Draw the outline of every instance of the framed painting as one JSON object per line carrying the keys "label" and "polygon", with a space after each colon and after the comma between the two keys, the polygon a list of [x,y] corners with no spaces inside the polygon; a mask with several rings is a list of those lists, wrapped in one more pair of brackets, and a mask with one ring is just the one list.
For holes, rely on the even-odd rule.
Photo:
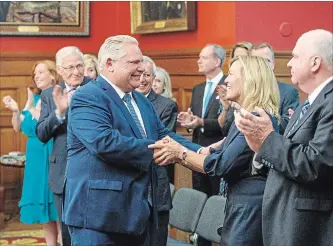
{"label": "framed painting", "polygon": [[0,4],[0,36],[89,36],[89,2],[73,1],[2,1]]}
{"label": "framed painting", "polygon": [[144,1],[140,2],[130,2],[131,14],[131,32],[134,34],[140,34],[159,33],[164,32],[187,31],[196,29],[196,2],[180,1]]}

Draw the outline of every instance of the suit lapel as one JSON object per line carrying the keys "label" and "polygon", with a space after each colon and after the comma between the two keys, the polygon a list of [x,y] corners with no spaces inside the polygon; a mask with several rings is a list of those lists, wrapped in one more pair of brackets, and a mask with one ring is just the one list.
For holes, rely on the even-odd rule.
{"label": "suit lapel", "polygon": [[117,93],[110,84],[101,77],[99,76],[96,80],[97,85],[99,85],[102,89],[106,91],[107,95],[114,101],[121,111],[127,120],[132,129],[134,133],[137,138],[143,138],[137,126],[127,108],[122,100]]}
{"label": "suit lapel", "polygon": [[[304,123],[312,114],[314,112],[315,112],[320,105],[325,99],[328,93],[329,94],[333,89],[333,81],[332,81],[328,83],[319,94],[310,107],[303,116],[295,127],[290,132],[287,136],[288,137],[289,137],[299,129]],[[297,120],[299,116],[301,109],[300,109],[296,119]],[[293,124],[295,123],[294,121]]]}
{"label": "suit lapel", "polygon": [[[201,86],[201,88],[198,88],[198,96],[199,97],[195,98],[195,102],[197,106],[198,107],[194,106],[198,110],[197,112],[198,114],[196,115],[200,116],[202,115],[203,99],[205,90],[206,82],[205,82],[199,86]],[[191,103],[194,104],[194,102]]]}
{"label": "suit lapel", "polygon": [[[205,114],[202,118],[205,118],[207,115],[214,102],[215,99],[216,101],[215,95],[216,87],[214,91],[212,94],[206,109]],[[226,76],[223,75],[223,76],[219,83],[218,83],[219,85],[224,83],[224,81],[226,77]]]}

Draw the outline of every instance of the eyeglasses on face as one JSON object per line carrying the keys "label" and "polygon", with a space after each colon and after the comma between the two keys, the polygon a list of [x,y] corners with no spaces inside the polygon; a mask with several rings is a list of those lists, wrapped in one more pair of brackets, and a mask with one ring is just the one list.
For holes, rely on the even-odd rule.
{"label": "eyeglasses on face", "polygon": [[62,67],[69,73],[73,73],[75,70],[75,68],[80,71],[82,71],[84,68],[84,64],[78,64],[75,66]]}

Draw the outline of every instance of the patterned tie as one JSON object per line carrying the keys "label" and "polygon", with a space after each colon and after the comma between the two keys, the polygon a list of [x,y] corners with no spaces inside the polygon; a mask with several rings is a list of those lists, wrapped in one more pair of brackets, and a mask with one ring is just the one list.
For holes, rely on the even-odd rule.
{"label": "patterned tie", "polygon": [[[146,134],[142,126],[136,113],[132,103],[131,100],[132,99],[130,94],[128,93],[126,93],[123,98],[123,99],[125,102],[134,121],[136,124],[143,138],[147,138]],[[148,186],[148,201],[151,206],[152,204],[152,190],[151,183],[149,183]]]}
{"label": "patterned tie", "polygon": [[207,85],[204,95],[202,111],[202,119],[205,116],[206,110],[211,97],[211,91],[213,83],[212,81],[208,81],[207,84]]}
{"label": "patterned tie", "polygon": [[73,88],[69,89],[69,90],[67,94],[68,102],[68,106],[70,104],[72,97],[76,90],[76,88]]}
{"label": "patterned tie", "polygon": [[131,100],[132,99],[130,94],[126,93],[123,98],[123,99],[127,105],[127,106],[132,117],[140,132],[143,138],[147,138],[146,134],[142,126],[136,113],[132,103]]}
{"label": "patterned tie", "polygon": [[296,121],[294,125],[293,125],[291,129],[288,133],[289,136],[290,133],[295,127],[303,117],[309,108],[310,106],[309,100],[308,99],[304,101],[299,117]]}

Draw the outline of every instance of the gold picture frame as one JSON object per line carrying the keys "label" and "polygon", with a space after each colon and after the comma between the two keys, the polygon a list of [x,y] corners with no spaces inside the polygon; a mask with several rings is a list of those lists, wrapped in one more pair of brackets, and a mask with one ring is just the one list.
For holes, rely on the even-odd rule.
{"label": "gold picture frame", "polygon": [[196,2],[180,1],[145,1],[139,2],[135,1],[130,3],[131,17],[131,30],[132,34],[140,34],[161,33],[166,32],[187,31],[196,29]]}
{"label": "gold picture frame", "polygon": [[55,1],[57,2],[47,1],[40,2],[34,1],[27,1],[23,2],[17,1],[7,1],[5,2],[0,2],[0,36],[89,36],[90,32],[89,28],[90,16],[89,2],[75,1]]}

